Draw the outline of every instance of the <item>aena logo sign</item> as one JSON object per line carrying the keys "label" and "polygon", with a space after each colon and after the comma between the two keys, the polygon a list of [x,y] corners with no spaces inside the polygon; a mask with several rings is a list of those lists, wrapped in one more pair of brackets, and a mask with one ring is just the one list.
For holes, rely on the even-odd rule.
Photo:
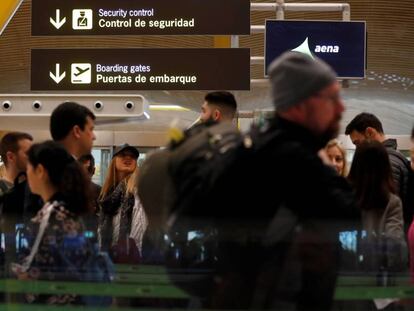
{"label": "aena logo sign", "polygon": [[[339,46],[335,45],[316,45],[314,51],[316,53],[339,53]],[[297,52],[298,52],[311,56],[312,58],[314,57],[311,50],[310,51],[308,40],[308,36],[303,43],[297,47],[291,50]]]}

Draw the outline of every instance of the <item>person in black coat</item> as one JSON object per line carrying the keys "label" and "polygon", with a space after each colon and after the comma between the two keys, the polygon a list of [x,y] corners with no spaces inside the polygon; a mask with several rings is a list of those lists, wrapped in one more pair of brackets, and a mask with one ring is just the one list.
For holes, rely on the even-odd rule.
{"label": "person in black coat", "polygon": [[[210,239],[204,234],[204,250],[209,244],[213,260],[211,278],[202,283],[196,281],[185,288],[192,294],[199,297],[203,306],[215,308],[241,308],[291,310],[329,310],[332,303],[336,280],[339,269],[340,253],[339,231],[357,229],[360,217],[350,185],[330,167],[324,157],[318,153],[328,142],[338,134],[341,117],[345,108],[339,93],[340,86],[332,69],[322,61],[297,52],[289,52],[274,61],[268,68],[276,114],[266,127],[249,132],[252,145],[241,151],[237,158],[209,192],[209,199],[202,202],[195,202],[194,208],[177,215],[174,229],[178,232],[180,224],[192,223],[208,229]],[[187,265],[191,273],[197,266],[197,260],[176,264],[181,267]]]}

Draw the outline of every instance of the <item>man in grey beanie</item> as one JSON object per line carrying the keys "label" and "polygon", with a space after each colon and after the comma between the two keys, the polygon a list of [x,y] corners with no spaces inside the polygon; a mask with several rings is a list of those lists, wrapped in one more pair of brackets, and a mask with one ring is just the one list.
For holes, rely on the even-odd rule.
{"label": "man in grey beanie", "polygon": [[337,136],[339,130],[339,124],[344,110],[344,106],[340,96],[340,86],[336,79],[336,75],[332,68],[321,60],[317,58],[314,59],[305,54],[294,52],[287,52],[271,63],[268,72],[271,83],[273,102],[275,106],[277,114],[282,118],[293,121],[303,126],[326,141]]}
{"label": "man in grey beanie", "polygon": [[340,97],[340,86],[332,69],[322,61],[296,52],[288,52],[274,61],[268,69],[276,114],[267,127],[252,132],[250,143],[255,147],[252,152],[240,156],[216,184],[211,192],[212,201],[204,204],[205,208],[199,213],[208,219],[217,219],[221,226],[218,240],[217,269],[210,295],[206,301],[212,301],[210,307],[218,309],[330,310],[334,292],[340,257],[339,232],[355,230],[359,215],[351,189],[347,182],[319,158],[318,152],[329,140],[337,135],[344,105]]}

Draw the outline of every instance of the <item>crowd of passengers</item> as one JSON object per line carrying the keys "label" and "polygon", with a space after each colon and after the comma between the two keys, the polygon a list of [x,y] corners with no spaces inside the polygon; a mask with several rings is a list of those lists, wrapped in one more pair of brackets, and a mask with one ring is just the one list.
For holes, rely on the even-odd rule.
{"label": "crowd of passengers", "polygon": [[[79,280],[79,274],[87,259],[98,251],[106,252],[115,264],[126,264],[163,263],[163,231],[166,211],[154,211],[143,205],[138,194],[140,169],[138,165],[139,150],[131,145],[123,144],[115,148],[102,187],[91,181],[96,168],[91,151],[95,139],[94,128],[95,115],[87,108],[74,102],[64,102],[53,111],[50,121],[50,130],[53,140],[35,143],[30,133],[10,132],[5,134],[0,143],[0,154],[4,167],[0,181],[1,203],[1,225],[3,237],[1,259],[4,266],[3,277],[30,280]],[[363,226],[358,233],[360,240],[369,245],[363,250],[365,268],[376,270],[383,268],[391,271],[408,272],[410,267],[409,253],[414,251],[414,226],[413,222],[414,198],[412,179],[413,169],[406,157],[398,151],[396,140],[386,138],[381,122],[374,114],[364,112],[359,114],[347,125],[345,134],[349,135],[356,148],[352,163],[348,170],[346,152],[338,140],[332,139],[317,153],[318,159],[336,175],[343,177],[352,188]],[[238,104],[230,92],[219,91],[208,93],[202,106],[199,122],[234,122]],[[77,304],[82,303],[76,295],[30,295],[25,296],[26,301],[53,304]],[[388,250],[387,259],[371,246],[377,243],[387,243]],[[316,94],[334,80],[311,89],[309,95]],[[153,234],[157,229],[160,233],[156,242]],[[278,80],[273,80],[273,87],[277,87]],[[411,259],[411,272],[414,273],[414,265]]]}

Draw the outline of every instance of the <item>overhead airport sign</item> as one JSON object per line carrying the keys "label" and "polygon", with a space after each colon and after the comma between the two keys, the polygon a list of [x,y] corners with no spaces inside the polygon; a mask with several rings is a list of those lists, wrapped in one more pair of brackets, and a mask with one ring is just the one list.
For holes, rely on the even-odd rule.
{"label": "overhead airport sign", "polygon": [[266,27],[265,54],[265,73],[267,76],[267,68],[273,60],[283,53],[291,50],[307,54],[311,57],[319,57],[332,66],[340,78],[364,78],[366,66],[366,22],[319,21],[286,21],[266,20]]}
{"label": "overhead airport sign", "polygon": [[32,36],[38,36],[49,35],[53,36],[60,35],[205,35],[250,34],[250,0],[138,0],[134,1],[128,0],[47,0],[32,0]]}
{"label": "overhead airport sign", "polygon": [[31,54],[31,90],[63,90],[67,91],[76,90],[212,90],[217,89],[240,90],[248,90],[250,86],[250,49],[245,49],[32,49]]}

